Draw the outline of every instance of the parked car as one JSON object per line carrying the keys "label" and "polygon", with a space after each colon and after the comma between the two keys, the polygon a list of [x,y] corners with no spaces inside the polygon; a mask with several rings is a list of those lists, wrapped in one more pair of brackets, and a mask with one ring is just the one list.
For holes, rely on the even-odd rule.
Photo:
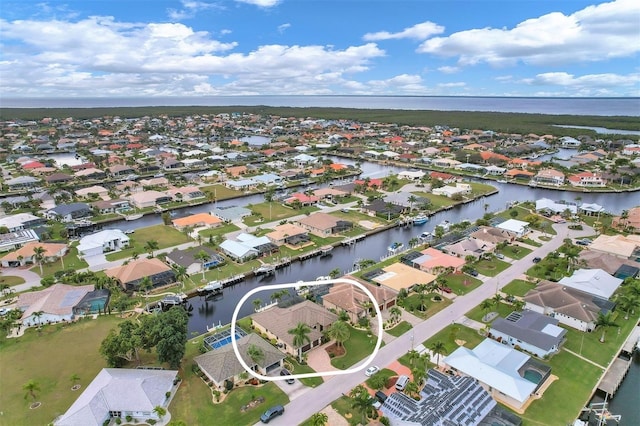
{"label": "parked car", "polygon": [[479,274],[477,270],[473,269],[472,269],[468,272],[469,274],[470,275],[474,277],[477,277]]}
{"label": "parked car", "polygon": [[386,401],[387,397],[387,395],[383,392],[379,390],[375,393],[376,400],[377,399],[382,403],[384,403]]}
{"label": "parked car", "polygon": [[[292,374],[286,369],[282,369],[280,373],[281,376],[289,376]],[[289,377],[290,378],[285,379],[285,382],[288,384],[294,384],[295,382],[295,380],[294,379]]]}
{"label": "parked car", "polygon": [[274,418],[284,413],[284,408],[282,405],[278,405],[268,409],[268,410],[264,412],[260,418],[261,422],[266,424],[267,423]]}
{"label": "parked car", "polygon": [[533,259],[533,263],[539,263],[542,259],[539,257],[534,257]]}
{"label": "parked car", "polygon": [[585,246],[589,245],[592,241],[589,239],[579,239],[581,240],[576,240],[576,244],[580,245]]}
{"label": "parked car", "polygon": [[452,289],[449,287],[443,286],[441,286],[439,287],[440,291],[447,293],[452,293]]}
{"label": "parked car", "polygon": [[501,253],[495,253],[495,257],[498,259],[503,259],[506,257]]}
{"label": "parked car", "polygon": [[379,367],[377,366],[372,366],[366,369],[368,370],[365,371],[365,375],[369,377],[373,375],[379,371]]}

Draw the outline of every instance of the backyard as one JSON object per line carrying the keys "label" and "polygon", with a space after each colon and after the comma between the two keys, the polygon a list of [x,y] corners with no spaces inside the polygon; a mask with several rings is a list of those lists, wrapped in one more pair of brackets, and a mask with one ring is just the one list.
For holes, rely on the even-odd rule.
{"label": "backyard", "polygon": [[254,204],[247,206],[254,214],[243,219],[243,222],[249,226],[254,226],[259,225],[264,222],[280,221],[281,220],[300,215],[309,214],[319,210],[317,207],[309,206],[296,209],[289,207],[277,202]]}
{"label": "backyard", "polygon": [[515,279],[501,289],[505,294],[522,297],[530,290],[535,288],[536,284],[525,280]]}
{"label": "backyard", "polygon": [[110,261],[132,257],[135,252],[142,257],[147,253],[145,246],[149,240],[158,242],[158,249],[162,249],[193,241],[190,237],[170,226],[160,225],[153,226],[137,229],[131,237],[129,248],[113,253],[107,254],[106,259]]}
{"label": "backyard", "polygon": [[445,196],[428,193],[419,191],[417,192],[413,192],[413,194],[419,197],[425,198],[429,200],[430,202],[429,210],[436,210],[447,207],[452,206],[456,204],[456,202]]}

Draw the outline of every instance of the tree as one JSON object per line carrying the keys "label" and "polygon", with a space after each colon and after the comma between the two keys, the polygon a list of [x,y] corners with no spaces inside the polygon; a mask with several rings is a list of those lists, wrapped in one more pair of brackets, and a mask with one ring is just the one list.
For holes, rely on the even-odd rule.
{"label": "tree", "polygon": [[630,293],[623,293],[617,298],[616,302],[619,308],[625,312],[625,320],[629,319],[630,313],[640,306],[640,299],[636,296]]}
{"label": "tree", "polygon": [[445,344],[441,341],[437,341],[432,344],[430,348],[433,353],[437,355],[436,362],[437,367],[439,364],[440,355],[442,355],[446,354],[446,349]]}
{"label": "tree", "polygon": [[155,343],[156,350],[159,362],[167,362],[172,369],[177,369],[180,365],[186,349],[188,316],[186,310],[180,307],[174,307],[166,311],[155,317],[155,324],[150,333],[152,342]]}
{"label": "tree", "polygon": [[36,319],[38,323],[38,327],[42,326],[41,325],[41,318],[43,314],[44,316],[44,311],[40,311],[42,310],[38,311],[37,311],[32,314],[34,318],[35,319]]}
{"label": "tree", "polygon": [[140,362],[139,351],[144,346],[143,337],[143,331],[140,324],[128,320],[118,325],[120,331],[111,330],[105,339],[101,343],[99,351],[102,356],[106,359],[107,363],[110,367],[122,367],[126,362],[130,362],[134,360]]}
{"label": "tree", "polygon": [[181,282],[184,287],[184,281],[190,276],[187,272],[187,268],[181,265],[176,265],[174,268],[175,277],[177,281]]}
{"label": "tree", "polygon": [[350,332],[349,327],[346,322],[342,321],[335,321],[330,327],[327,332],[328,337],[333,340],[335,340],[337,345],[341,347],[343,346],[344,341],[348,340],[350,336]]}
{"label": "tree", "polygon": [[377,373],[367,380],[367,384],[372,388],[376,390],[379,390],[383,388],[386,384],[387,378],[384,374]]}
{"label": "tree", "polygon": [[139,289],[145,293],[146,294],[148,294],[149,290],[153,287],[153,283],[152,279],[148,276],[146,276],[140,281],[139,285]]}
{"label": "tree", "polygon": [[253,303],[254,309],[256,311],[260,308],[262,304],[262,300],[258,298],[254,299],[252,303]]}
{"label": "tree", "polygon": [[441,239],[444,236],[445,232],[444,228],[441,226],[439,225],[435,227],[434,231],[434,235],[437,240]]}
{"label": "tree", "polygon": [[410,205],[409,207],[410,211],[413,209],[413,204],[418,201],[418,199],[415,195],[411,194],[407,199]]}
{"label": "tree", "polygon": [[397,322],[401,316],[402,315],[402,311],[396,306],[394,306],[389,309],[389,313],[392,320],[392,322]]}
{"label": "tree", "polygon": [[414,349],[411,349],[408,353],[408,355],[410,366],[412,366],[413,368],[414,362],[420,358],[420,356],[419,352]]}
{"label": "tree", "polygon": [[340,276],[342,272],[341,272],[340,268],[334,268],[329,272],[329,276],[331,279],[335,279],[339,277]]}
{"label": "tree", "polygon": [[362,424],[367,424],[366,419],[369,408],[373,404],[373,400],[366,389],[363,385],[359,385],[352,389],[349,395],[351,399],[351,406],[357,410],[361,411],[362,415]]}
{"label": "tree", "polygon": [[310,327],[306,324],[300,321],[295,328],[288,330],[288,334],[291,334],[293,337],[293,346],[298,349],[299,362],[302,362],[302,347],[306,343],[310,343],[310,339],[308,336],[311,331]]}
{"label": "tree", "polygon": [[324,413],[318,412],[316,413],[315,413],[311,416],[310,421],[311,426],[325,426],[328,422],[328,415]]}
{"label": "tree", "polygon": [[405,388],[405,391],[408,395],[413,397],[417,395],[419,391],[419,387],[417,383],[413,381],[409,381],[411,382],[408,382]]}
{"label": "tree", "polygon": [[46,251],[42,246],[37,246],[36,248],[35,246],[33,250],[34,254],[34,260],[38,263],[40,270],[40,274],[42,277],[43,273],[43,268],[42,263],[44,259],[44,255]]}
{"label": "tree", "polygon": [[481,302],[480,307],[484,312],[485,310],[485,316],[486,316],[493,305],[493,303],[491,299],[486,299]]}
{"label": "tree", "polygon": [[259,365],[263,360],[264,362],[265,356],[264,351],[259,347],[253,344],[247,348],[247,354],[254,363],[254,364]]}
{"label": "tree", "polygon": [[144,248],[150,255],[152,258],[154,255],[154,251],[158,249],[159,247],[159,245],[157,241],[155,240],[150,240],[148,241],[147,241],[144,247]]}
{"label": "tree", "polygon": [[40,386],[38,382],[32,379],[27,382],[27,383],[23,385],[23,390],[26,391],[24,398],[27,399],[31,397],[35,403],[35,401],[37,397],[37,393],[41,391]]}
{"label": "tree", "polygon": [[165,414],[166,415],[167,412],[165,408],[161,406],[155,406],[153,410],[158,416],[161,420]]}
{"label": "tree", "polygon": [[208,261],[211,257],[209,253],[204,250],[200,250],[195,256],[195,258],[201,262],[202,278],[203,282],[205,279],[205,269],[204,265],[206,261]]}
{"label": "tree", "polygon": [[497,309],[502,301],[502,296],[498,293],[496,293],[492,299],[494,305],[495,305]]}
{"label": "tree", "polygon": [[512,303],[514,308],[514,309],[518,311],[522,311],[525,307],[526,306],[526,302],[521,299],[517,299]]}
{"label": "tree", "polygon": [[610,312],[603,314],[599,312],[595,323],[596,327],[602,327],[602,334],[600,340],[601,344],[605,342],[605,335],[607,328],[612,327],[616,327],[620,326],[612,320],[612,313]]}

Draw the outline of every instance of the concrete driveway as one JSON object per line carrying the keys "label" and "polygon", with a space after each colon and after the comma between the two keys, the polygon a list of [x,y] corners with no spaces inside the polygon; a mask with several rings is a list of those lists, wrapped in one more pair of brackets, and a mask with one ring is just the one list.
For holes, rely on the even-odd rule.
{"label": "concrete driveway", "polygon": [[0,276],[16,276],[21,278],[25,280],[25,282],[21,284],[10,287],[17,293],[21,292],[31,289],[29,288],[39,287],[41,278],[37,273],[33,272],[28,269],[20,267],[21,268],[5,268],[0,271]]}
{"label": "concrete driveway", "polygon": [[[301,381],[296,379],[293,384],[289,384],[282,380],[277,380],[273,382],[288,396],[290,401],[295,399],[308,391],[312,389],[304,385]],[[278,370],[268,375],[280,377],[280,370]]]}

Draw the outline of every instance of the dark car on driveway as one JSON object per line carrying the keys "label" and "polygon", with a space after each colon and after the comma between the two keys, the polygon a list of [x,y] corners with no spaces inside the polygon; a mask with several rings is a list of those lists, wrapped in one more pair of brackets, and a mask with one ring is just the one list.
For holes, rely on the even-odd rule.
{"label": "dark car on driveway", "polygon": [[[289,376],[292,374],[286,369],[282,369],[280,373],[281,376]],[[294,379],[289,377],[290,378],[285,379],[285,382],[288,384],[294,384],[295,382],[295,380]]]}
{"label": "dark car on driveway", "polygon": [[533,263],[539,263],[541,260],[541,258],[539,257],[534,257],[533,259]]}
{"label": "dark car on driveway", "polygon": [[473,269],[468,272],[471,276],[476,277],[479,275],[478,271],[474,269]]}
{"label": "dark car on driveway", "polygon": [[260,418],[261,422],[266,424],[267,423],[274,418],[284,413],[284,408],[282,405],[278,405],[268,409],[268,410],[264,412]]}

